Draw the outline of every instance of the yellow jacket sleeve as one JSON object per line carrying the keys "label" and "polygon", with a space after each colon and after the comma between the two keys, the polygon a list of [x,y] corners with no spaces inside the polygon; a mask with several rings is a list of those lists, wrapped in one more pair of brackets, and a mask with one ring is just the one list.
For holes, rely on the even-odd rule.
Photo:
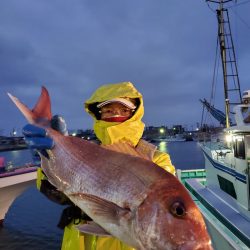
{"label": "yellow jacket sleeve", "polygon": [[42,180],[47,180],[47,178],[42,171],[42,169],[40,166],[37,170],[37,176],[36,185],[38,190],[40,191],[41,185]]}
{"label": "yellow jacket sleeve", "polygon": [[175,168],[172,164],[169,154],[162,152],[158,150],[156,150],[153,157],[153,162],[164,169],[165,170],[175,175]]}

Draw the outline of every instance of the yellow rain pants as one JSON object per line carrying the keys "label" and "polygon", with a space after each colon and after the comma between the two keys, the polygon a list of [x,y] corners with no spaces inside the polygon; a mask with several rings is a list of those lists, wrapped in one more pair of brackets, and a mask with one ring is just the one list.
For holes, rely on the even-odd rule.
{"label": "yellow rain pants", "polygon": [[64,230],[64,235],[62,245],[62,250],[135,250],[135,249],[126,245],[119,240],[115,238],[111,237],[104,237],[94,236],[86,234],[81,233],[74,227],[76,226],[73,222],[66,226]]}

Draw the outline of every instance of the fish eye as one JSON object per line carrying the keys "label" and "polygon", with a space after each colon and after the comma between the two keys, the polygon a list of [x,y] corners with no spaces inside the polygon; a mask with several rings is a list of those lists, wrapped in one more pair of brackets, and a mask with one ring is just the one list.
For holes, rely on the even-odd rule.
{"label": "fish eye", "polygon": [[170,207],[170,211],[172,214],[173,215],[177,217],[181,217],[185,216],[186,212],[186,210],[184,204],[181,202],[177,201],[173,203]]}

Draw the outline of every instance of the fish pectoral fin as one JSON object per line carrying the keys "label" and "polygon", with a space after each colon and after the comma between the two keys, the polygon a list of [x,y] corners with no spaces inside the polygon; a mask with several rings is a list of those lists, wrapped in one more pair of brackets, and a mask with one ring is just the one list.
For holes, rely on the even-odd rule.
{"label": "fish pectoral fin", "polygon": [[104,229],[100,226],[94,222],[88,222],[88,223],[77,226],[76,227],[80,232],[92,235],[103,236],[111,236],[111,234],[109,233]]}
{"label": "fish pectoral fin", "polygon": [[95,216],[100,218],[102,220],[109,221],[110,223],[119,224],[120,219],[123,218],[129,219],[131,216],[131,210],[128,208],[123,208],[110,201],[108,201],[99,197],[93,195],[81,193],[74,193],[76,194],[71,194],[70,196],[81,199],[83,201],[88,203],[88,207],[90,204],[91,208],[91,211]]}

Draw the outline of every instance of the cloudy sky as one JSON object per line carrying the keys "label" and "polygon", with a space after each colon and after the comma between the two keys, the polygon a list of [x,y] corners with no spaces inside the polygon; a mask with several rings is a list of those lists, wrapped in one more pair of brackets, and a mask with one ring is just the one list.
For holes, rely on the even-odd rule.
{"label": "cloudy sky", "polygon": [[[199,98],[210,98],[215,58],[217,33],[216,4],[208,3],[204,0],[70,0],[0,0],[0,133],[8,134],[15,127],[18,131],[27,123],[21,114],[6,95],[7,91],[16,96],[31,108],[35,105],[42,85],[46,86],[50,93],[52,101],[52,113],[64,115],[70,129],[80,128],[85,129],[92,127],[92,120],[83,109],[83,101],[88,99],[94,90],[102,84],[126,81],[131,81],[144,96],[145,108],[144,123],[155,126],[181,124],[189,128],[194,127],[201,121],[202,107]],[[250,77],[249,73],[250,57],[250,1],[246,0],[232,2],[228,4],[237,57],[242,91],[250,88]],[[214,102],[223,110],[221,99],[222,80],[218,78],[218,99]]]}

